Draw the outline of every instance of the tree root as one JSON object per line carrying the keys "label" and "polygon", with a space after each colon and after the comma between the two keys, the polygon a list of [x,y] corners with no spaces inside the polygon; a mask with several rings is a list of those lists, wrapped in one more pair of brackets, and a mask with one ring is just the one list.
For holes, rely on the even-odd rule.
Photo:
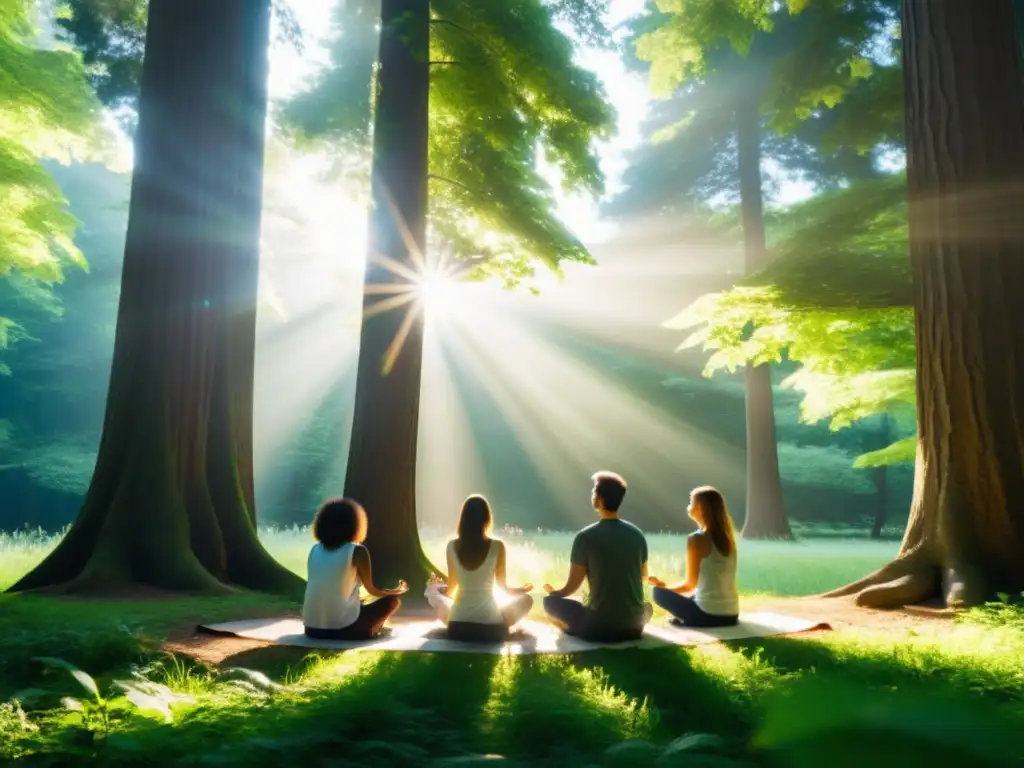
{"label": "tree root", "polygon": [[854,595],[856,606],[877,609],[892,609],[923,602],[939,594],[940,588],[937,568],[920,555],[910,555],[899,557],[871,574],[853,583],[821,595],[825,598],[834,598]]}

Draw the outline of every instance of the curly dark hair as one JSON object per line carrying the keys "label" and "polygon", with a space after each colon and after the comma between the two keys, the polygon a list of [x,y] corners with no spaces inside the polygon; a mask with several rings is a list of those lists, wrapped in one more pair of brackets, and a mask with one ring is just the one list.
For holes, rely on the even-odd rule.
{"label": "curly dark hair", "polygon": [[365,539],[367,531],[367,519],[365,511],[358,502],[347,498],[333,498],[325,501],[317,510],[313,523],[313,536],[326,550],[334,550],[348,543],[362,543]]}

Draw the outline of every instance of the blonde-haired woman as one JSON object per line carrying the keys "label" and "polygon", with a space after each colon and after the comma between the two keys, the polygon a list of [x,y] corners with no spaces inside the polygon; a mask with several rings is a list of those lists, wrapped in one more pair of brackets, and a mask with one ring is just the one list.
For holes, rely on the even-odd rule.
{"label": "blonde-haired woman", "polygon": [[654,587],[652,597],[655,604],[672,614],[672,623],[692,627],[714,627],[731,626],[738,623],[739,601],[736,582],[737,566],[737,550],[734,526],[723,496],[718,490],[710,486],[703,486],[692,490],[687,512],[700,528],[688,537],[686,551],[686,573],[683,581],[670,587],[653,575],[647,580]]}

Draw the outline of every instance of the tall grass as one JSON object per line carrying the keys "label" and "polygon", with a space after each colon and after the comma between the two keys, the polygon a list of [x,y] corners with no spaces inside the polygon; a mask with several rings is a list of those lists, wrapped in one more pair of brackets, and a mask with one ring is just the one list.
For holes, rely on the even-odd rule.
{"label": "tall grass", "polygon": [[51,535],[40,529],[23,529],[12,532],[0,531],[0,591],[7,588],[44,558],[56,545],[63,534]]}
{"label": "tall grass", "polygon": [[[740,586],[744,594],[790,596],[814,594],[836,587],[875,569],[892,557],[898,548],[897,541],[873,541],[866,538],[838,538],[831,529],[803,528],[803,538],[795,542],[767,541],[740,542]],[[498,534],[509,546],[509,577],[512,582],[540,584],[562,582],[568,571],[568,560],[573,534],[569,532],[529,531],[507,528]],[[23,531],[12,533],[0,533],[0,590],[9,586],[38,562],[55,546],[59,538],[39,531]],[[305,576],[305,563],[311,541],[308,528],[262,528],[260,534],[266,547],[279,561],[296,573]],[[671,534],[648,535],[651,573],[669,579],[682,574],[685,537]],[[425,550],[435,564],[442,564],[449,531],[425,529],[421,533]]]}
{"label": "tall grass", "polygon": [[[899,545],[896,541],[873,541],[867,538],[837,538],[829,535],[817,536],[814,529],[805,529],[805,537],[795,542],[773,541],[740,541],[739,582],[744,594],[791,596],[815,594],[840,586],[877,568],[895,555]],[[496,533],[509,547],[508,569],[510,583],[561,583],[567,577],[573,532],[525,531],[507,528]],[[308,528],[263,529],[261,539],[278,560],[300,575],[305,574],[305,562],[311,542]],[[670,534],[648,534],[650,572],[668,580],[681,575],[684,567],[685,536]],[[445,547],[451,533],[445,531],[426,529],[421,532],[424,549],[435,564],[443,565]]]}

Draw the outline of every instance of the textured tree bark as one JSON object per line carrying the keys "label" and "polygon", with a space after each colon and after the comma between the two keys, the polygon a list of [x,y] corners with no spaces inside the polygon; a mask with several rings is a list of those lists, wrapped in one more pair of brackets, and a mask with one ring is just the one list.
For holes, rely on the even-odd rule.
{"label": "textured tree bark", "polygon": [[[748,539],[792,539],[792,534],[784,507],[779,469],[770,365],[745,365],[746,403],[747,482],[746,515],[741,535]],[[768,263],[763,208],[760,116],[757,89],[753,88],[739,100],[736,112],[738,155],[745,254],[745,269],[748,274],[760,270]]]}
{"label": "textured tree bark", "polygon": [[960,1],[903,0],[903,22],[911,257],[916,309],[918,432],[915,489],[907,530],[897,559],[872,575],[830,594],[856,594],[859,605],[892,608],[941,596],[952,607],[976,604],[1000,592],[1019,594],[1024,588],[1024,352],[1024,221],[1024,88],[1012,0]]}
{"label": "textured tree bark", "polygon": [[[421,548],[416,517],[416,465],[423,344],[423,312],[418,302],[379,313],[374,307],[392,296],[375,292],[376,286],[408,283],[408,290],[415,291],[412,273],[421,273],[426,247],[426,219],[428,199],[429,35],[430,14],[428,0],[383,0],[374,139],[370,249],[365,277],[364,314],[358,365],[356,400],[344,494],[365,505],[369,521],[368,545],[377,581],[387,585],[404,578],[411,585],[406,604],[421,603],[426,580],[432,568]],[[402,342],[399,354],[388,366],[395,340]],[[397,263],[401,268],[389,268],[385,262]]]}
{"label": "textured tree bark", "polygon": [[[876,509],[871,534],[871,539],[881,539],[888,516],[888,468],[885,464],[876,468],[873,473],[876,489]],[[881,436],[879,448],[883,449],[890,444],[890,437],[889,418],[888,414],[883,414]]]}
{"label": "textured tree bark", "polygon": [[153,0],[150,5],[129,218],[115,346],[104,427],[96,468],[79,517],[56,550],[13,588],[18,591],[52,586],[74,592],[110,592],[141,584],[165,589],[216,592],[235,586],[292,592],[303,582],[274,561],[260,544],[254,523],[252,469],[252,394],[269,32],[269,0]]}

